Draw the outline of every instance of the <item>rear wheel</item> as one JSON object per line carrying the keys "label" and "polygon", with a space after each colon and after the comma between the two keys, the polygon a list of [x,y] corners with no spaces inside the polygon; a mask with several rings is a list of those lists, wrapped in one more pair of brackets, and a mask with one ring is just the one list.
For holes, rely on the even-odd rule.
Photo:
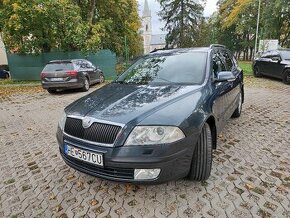
{"label": "rear wheel", "polygon": [[258,66],[254,66],[254,76],[257,77],[261,77],[262,75],[259,70],[259,67]]}
{"label": "rear wheel", "polygon": [[47,89],[47,91],[51,94],[56,94],[57,92],[57,90],[55,89],[49,89],[51,88]]}
{"label": "rear wheel", "polygon": [[7,73],[4,75],[5,79],[9,79],[9,74]]}
{"label": "rear wheel", "polygon": [[82,91],[88,91],[89,89],[89,85],[90,87],[89,82],[89,81],[87,77],[85,77],[84,80],[83,84]]}
{"label": "rear wheel", "polygon": [[290,85],[290,70],[288,69],[289,70],[285,70],[283,74],[283,82],[288,85]]}
{"label": "rear wheel", "polygon": [[238,101],[238,106],[232,115],[232,118],[236,118],[240,117],[242,110],[242,93],[240,92],[238,97],[239,101],[238,99],[239,103]]}
{"label": "rear wheel", "polygon": [[201,181],[205,180],[209,178],[212,166],[212,135],[210,127],[208,123],[205,123],[200,134],[198,141],[196,145],[192,160],[190,172],[188,176],[189,180]]}

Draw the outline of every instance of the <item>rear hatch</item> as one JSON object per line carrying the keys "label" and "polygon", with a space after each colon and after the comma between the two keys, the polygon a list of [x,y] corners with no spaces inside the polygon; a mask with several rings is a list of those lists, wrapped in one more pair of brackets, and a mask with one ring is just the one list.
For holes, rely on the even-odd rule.
{"label": "rear hatch", "polygon": [[74,70],[74,66],[72,62],[68,61],[60,61],[58,62],[52,62],[47,64],[43,70],[41,74],[41,79],[47,82],[64,82],[76,77],[77,75],[77,71]]}

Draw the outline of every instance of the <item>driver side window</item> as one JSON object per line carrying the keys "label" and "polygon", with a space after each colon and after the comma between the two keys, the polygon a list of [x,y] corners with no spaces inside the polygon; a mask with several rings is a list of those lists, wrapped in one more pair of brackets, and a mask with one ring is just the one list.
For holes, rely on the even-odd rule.
{"label": "driver side window", "polygon": [[222,71],[226,71],[226,67],[223,59],[225,59],[221,56],[220,52],[216,51],[214,51],[213,56],[212,68],[213,68],[212,70],[213,78],[217,78],[218,74]]}

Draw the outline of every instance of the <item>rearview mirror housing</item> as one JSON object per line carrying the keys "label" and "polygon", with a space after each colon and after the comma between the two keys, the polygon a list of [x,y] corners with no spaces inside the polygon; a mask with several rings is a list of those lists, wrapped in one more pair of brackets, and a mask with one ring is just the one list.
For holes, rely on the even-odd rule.
{"label": "rearview mirror housing", "polygon": [[219,71],[217,78],[216,77],[215,82],[223,82],[230,81],[234,81],[236,78],[232,72],[230,71],[221,71],[220,73]]}

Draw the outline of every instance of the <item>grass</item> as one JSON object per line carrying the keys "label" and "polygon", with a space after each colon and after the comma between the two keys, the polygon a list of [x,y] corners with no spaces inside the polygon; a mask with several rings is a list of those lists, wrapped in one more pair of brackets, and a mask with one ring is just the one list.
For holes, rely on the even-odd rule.
{"label": "grass", "polygon": [[240,60],[239,65],[243,70],[245,76],[251,76],[253,75],[252,66],[252,62],[246,61],[241,61]]}
{"label": "grass", "polygon": [[31,85],[40,85],[40,81],[32,80],[32,81],[16,80],[4,79],[6,80],[0,80],[0,85],[28,85],[26,84]]}

